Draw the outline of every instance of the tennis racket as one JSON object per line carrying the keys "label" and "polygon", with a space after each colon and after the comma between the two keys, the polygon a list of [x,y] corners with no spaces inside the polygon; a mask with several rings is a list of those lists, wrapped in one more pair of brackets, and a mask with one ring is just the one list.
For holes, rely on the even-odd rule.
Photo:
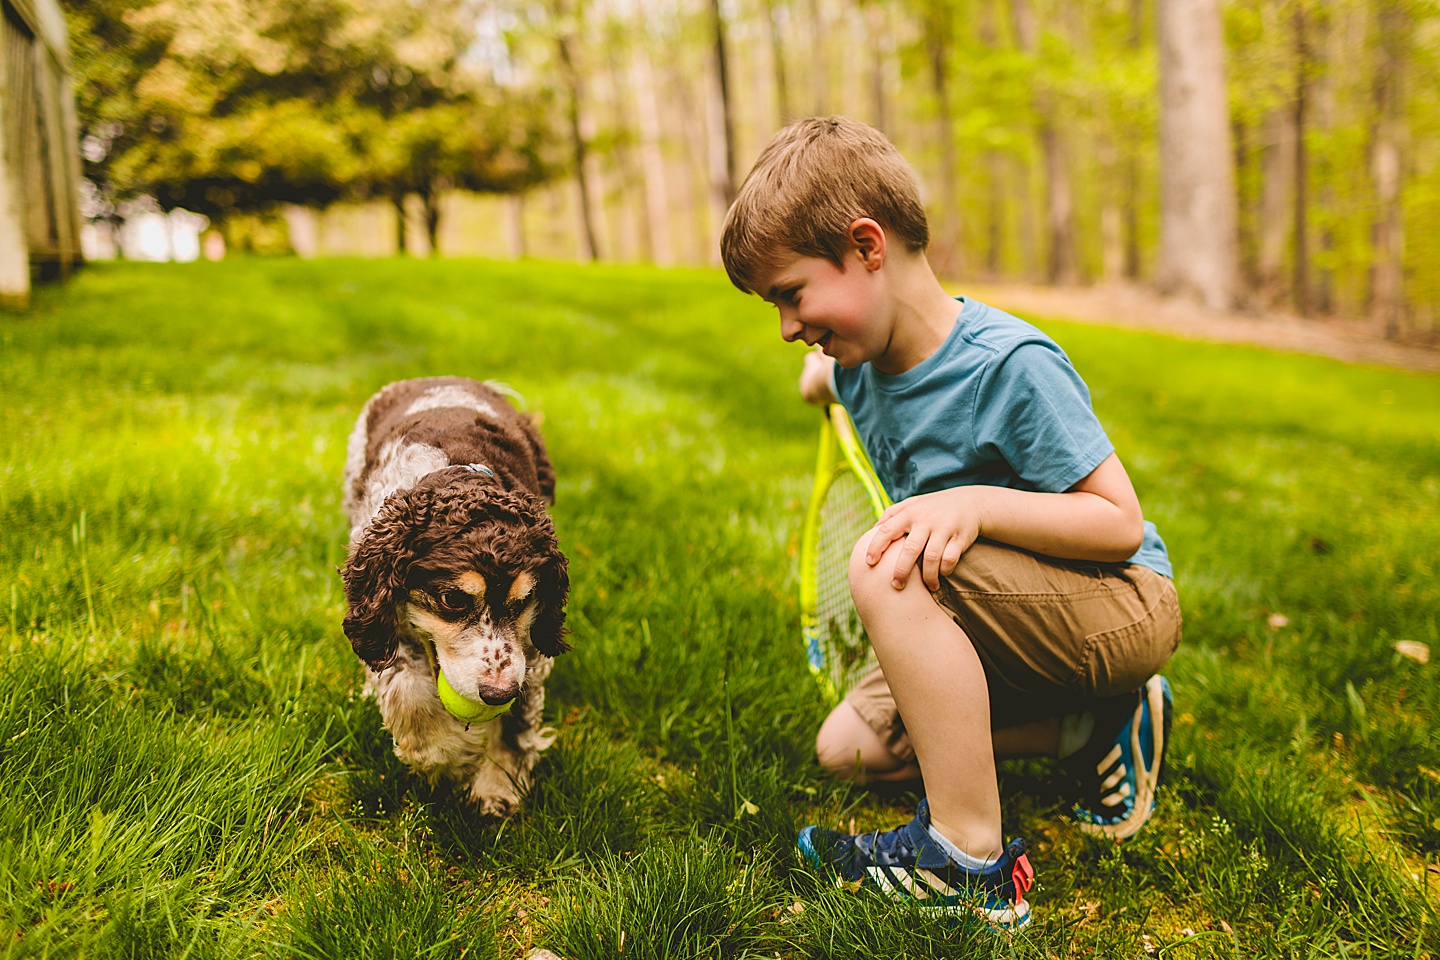
{"label": "tennis racket", "polygon": [[800,558],[800,611],[803,638],[810,669],[832,706],[877,663],[852,601],[848,584],[848,560],[857,541],[874,525],[891,502],[868,459],[845,408],[837,403],[828,406],[821,430],[815,482],[802,536]]}

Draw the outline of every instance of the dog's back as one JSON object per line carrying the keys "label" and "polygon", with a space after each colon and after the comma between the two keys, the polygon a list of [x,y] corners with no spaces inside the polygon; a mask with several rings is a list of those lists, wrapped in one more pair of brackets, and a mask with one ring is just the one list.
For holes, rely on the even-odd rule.
{"label": "dog's back", "polygon": [[548,504],[554,501],[555,477],[543,441],[528,416],[514,408],[505,395],[488,384],[461,377],[434,377],[392,382],[370,398],[359,416],[348,442],[344,484],[344,505],[353,536],[371,520],[389,494],[412,486],[427,474],[447,466],[473,464],[493,472],[507,488],[529,492]]}

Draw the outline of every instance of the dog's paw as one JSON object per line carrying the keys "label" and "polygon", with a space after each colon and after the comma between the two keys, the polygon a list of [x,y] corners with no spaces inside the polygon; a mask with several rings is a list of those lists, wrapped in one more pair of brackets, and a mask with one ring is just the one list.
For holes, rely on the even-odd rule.
{"label": "dog's paw", "polygon": [[482,814],[502,817],[507,816],[519,809],[524,791],[508,773],[497,764],[488,762],[474,778],[470,786],[470,799]]}
{"label": "dog's paw", "polygon": [[483,816],[502,818],[508,817],[519,809],[521,802],[519,797],[474,797],[478,812]]}

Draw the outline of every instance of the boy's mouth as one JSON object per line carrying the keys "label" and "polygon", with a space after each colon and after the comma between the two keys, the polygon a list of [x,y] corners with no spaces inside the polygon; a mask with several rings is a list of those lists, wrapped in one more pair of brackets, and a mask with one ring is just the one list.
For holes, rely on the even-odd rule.
{"label": "boy's mouth", "polygon": [[823,337],[816,341],[816,345],[820,347],[824,351],[833,336],[833,331],[831,331],[826,333]]}

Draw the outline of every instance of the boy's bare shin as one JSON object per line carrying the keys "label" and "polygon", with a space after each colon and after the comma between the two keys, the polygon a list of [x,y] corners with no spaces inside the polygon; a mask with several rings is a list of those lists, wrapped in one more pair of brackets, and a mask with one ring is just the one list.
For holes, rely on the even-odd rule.
{"label": "boy's bare shin", "polygon": [[867,564],[865,556],[868,534],[852,553],[850,572],[851,591],[905,724],[925,781],[933,826],[964,852],[980,858],[998,857],[1002,849],[998,784],[991,736],[988,691],[982,665],[968,637],[934,600],[913,568],[905,589],[896,591],[890,584],[891,563]]}

